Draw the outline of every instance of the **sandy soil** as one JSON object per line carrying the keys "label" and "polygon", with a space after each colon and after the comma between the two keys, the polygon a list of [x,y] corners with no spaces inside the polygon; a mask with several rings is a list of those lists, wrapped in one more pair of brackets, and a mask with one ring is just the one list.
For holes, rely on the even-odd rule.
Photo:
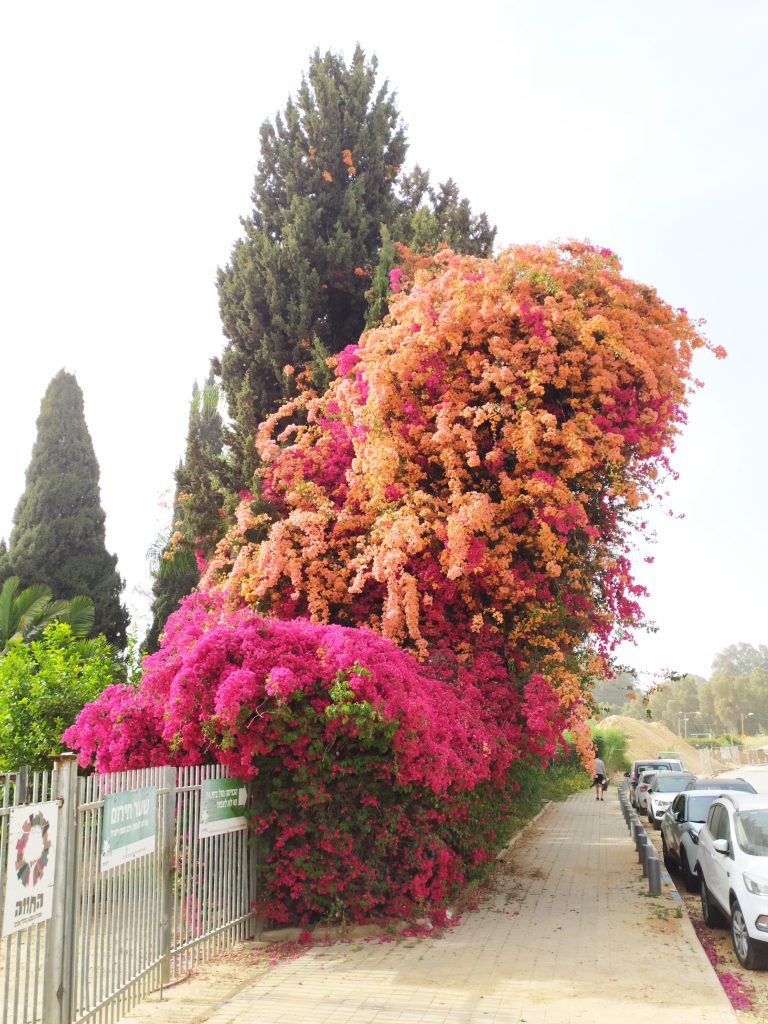
{"label": "sandy soil", "polygon": [[[702,754],[660,722],[643,721],[623,716],[613,715],[602,720],[601,726],[619,729],[627,735],[629,741],[627,753],[630,760],[657,757],[660,752],[678,752],[686,768],[697,774],[704,774],[709,768],[710,753]],[[719,772],[725,767],[718,758],[712,758],[713,767]]]}

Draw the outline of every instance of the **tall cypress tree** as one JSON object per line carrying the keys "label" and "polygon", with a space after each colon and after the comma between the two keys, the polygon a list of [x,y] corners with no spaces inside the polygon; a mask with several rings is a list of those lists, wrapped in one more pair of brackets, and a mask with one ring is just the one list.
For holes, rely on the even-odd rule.
{"label": "tall cypress tree", "polygon": [[230,512],[243,488],[258,490],[254,477],[258,462],[254,441],[258,425],[291,394],[302,374],[322,391],[329,378],[326,356],[340,351],[385,314],[390,291],[388,273],[397,258],[395,241],[424,252],[446,243],[458,251],[483,256],[492,254],[495,231],[484,213],[475,215],[451,179],[433,189],[428,172],[418,167],[405,176],[401,172],[408,145],[395,101],[386,84],[376,89],[377,62],[357,47],[349,67],[339,55],[314,53],[295,99],[290,97],[283,113],[260,126],[261,154],[252,194],[253,212],[243,220],[244,235],[235,243],[229,264],[218,272],[219,303],[226,343],[222,358],[211,361],[228,404],[230,426],[225,429],[220,420],[201,423],[198,405],[205,392],[193,396],[186,453],[177,470],[172,532],[154,550],[153,621],[145,645],[154,650],[167,616],[198,581],[194,549],[208,556],[219,536],[222,509]]}
{"label": "tall cypress tree", "polygon": [[8,549],[0,564],[0,578],[19,576],[22,588],[41,583],[49,587],[54,599],[70,599],[78,594],[91,598],[95,608],[94,628],[119,649],[124,648],[129,617],[120,600],[123,583],[116,569],[117,557],[108,553],[105,544],[105,515],[100,503],[99,469],[84,414],[83,395],[74,375],[61,370],[50,383],[41,404],[37,425],[37,435],[26,477],[26,486],[15,511]]}
{"label": "tall cypress tree", "polygon": [[145,642],[146,651],[156,651],[166,619],[176,608],[180,600],[194,589],[199,579],[196,551],[207,551],[215,540],[221,521],[221,509],[227,497],[222,489],[221,474],[225,462],[222,456],[224,425],[218,408],[219,391],[210,379],[202,391],[195,382],[191,399],[185,455],[175,471],[175,489],[171,533],[153,551],[153,584],[152,621]]}
{"label": "tall cypress tree", "polygon": [[228,441],[238,487],[251,487],[256,460],[253,442],[257,425],[290,395],[297,375],[323,365],[323,358],[356,341],[365,326],[370,273],[378,263],[383,228],[389,228],[392,241],[429,249],[444,241],[459,250],[489,256],[495,233],[484,214],[475,217],[452,180],[432,190],[428,173],[419,168],[399,181],[408,146],[394,99],[386,83],[376,90],[377,59],[368,60],[358,45],[348,68],[340,56],[315,51],[295,99],[290,98],[283,114],[261,125],[261,155],[252,195],[253,211],[243,222],[244,236],[235,243],[229,264],[218,275],[220,310],[227,342],[220,361],[216,361],[234,427]]}

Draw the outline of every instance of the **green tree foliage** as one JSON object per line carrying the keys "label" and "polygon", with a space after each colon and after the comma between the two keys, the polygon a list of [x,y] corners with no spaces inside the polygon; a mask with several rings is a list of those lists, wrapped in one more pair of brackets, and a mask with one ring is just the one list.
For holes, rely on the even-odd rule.
{"label": "green tree foliage", "polygon": [[123,584],[116,567],[117,558],[105,549],[105,516],[100,502],[98,465],[84,415],[83,396],[74,376],[62,370],[52,380],[42,401],[37,424],[37,435],[26,477],[26,488],[17,505],[7,553],[0,564],[0,579],[18,575],[24,588],[41,584],[49,587],[55,600],[68,600],[80,595],[91,598],[95,609],[94,629],[119,649],[124,646],[129,616],[119,599]]}
{"label": "green tree foliage", "polygon": [[315,52],[295,98],[290,98],[284,112],[261,126],[261,154],[252,195],[253,211],[243,220],[244,236],[235,243],[229,264],[218,275],[220,310],[227,342],[221,360],[213,363],[220,375],[234,429],[228,439],[237,487],[251,487],[256,458],[252,444],[257,425],[292,393],[297,375],[305,373],[321,388],[325,358],[357,340],[365,324],[370,271],[378,266],[382,227],[389,229],[389,239],[429,249],[444,241],[461,251],[489,255],[495,232],[484,215],[475,216],[452,180],[432,189],[427,172],[419,169],[400,179],[408,145],[395,101],[386,84],[376,88],[377,63],[358,47],[348,67],[337,54]]}
{"label": "green tree foliage", "polygon": [[637,702],[637,698],[640,694],[636,675],[630,671],[623,670],[610,679],[600,679],[595,682],[592,692],[592,698],[601,716],[626,713],[626,705],[631,701]]}
{"label": "green tree foliage", "polygon": [[742,642],[730,646],[715,656],[712,667],[713,675],[740,676],[747,676],[756,668],[768,670],[768,647],[761,645],[755,646]]}
{"label": "green tree foliage", "polygon": [[94,605],[89,598],[77,596],[68,601],[53,601],[50,589],[41,585],[20,589],[19,577],[11,577],[4,581],[0,593],[0,654],[4,653],[10,645],[38,638],[45,628],[54,620],[65,622],[70,626],[74,637],[86,637],[92,628],[94,619]]}
{"label": "green tree foliage", "polygon": [[103,635],[84,643],[74,638],[70,625],[55,621],[47,626],[38,640],[13,644],[0,657],[0,771],[13,771],[26,764],[38,770],[50,767],[50,759],[62,751],[60,740],[62,732],[71,725],[81,709],[117,677],[111,650]]}
{"label": "green tree foliage", "polygon": [[422,252],[434,252],[443,244],[456,251],[485,258],[492,254],[496,230],[491,226],[485,213],[473,214],[468,200],[460,197],[458,185],[451,179],[434,188],[430,183],[429,172],[417,166],[401,179],[399,185],[399,199],[396,218],[392,228],[393,237],[410,248]]}
{"label": "green tree foliage", "polygon": [[701,690],[706,681],[701,677],[688,674],[670,680],[662,686],[652,692],[649,698],[649,707],[652,719],[661,722],[673,731],[682,735],[709,731],[709,725],[705,717],[701,712]]}
{"label": "green tree foliage", "polygon": [[175,473],[176,485],[170,534],[161,538],[150,551],[154,581],[153,586],[152,621],[144,644],[148,652],[156,651],[165,621],[178,605],[179,601],[193,590],[200,578],[196,551],[206,550],[214,537],[221,521],[221,510],[226,500],[222,482],[222,468],[227,465],[222,457],[224,426],[219,410],[219,391],[210,378],[202,391],[195,383],[190,407],[185,454]]}
{"label": "green tree foliage", "polygon": [[716,672],[702,688],[702,712],[714,734],[729,733],[733,735],[740,735],[744,723],[744,733],[751,734],[768,730],[768,670],[757,665],[751,671],[736,675],[731,675],[725,672]]}
{"label": "green tree foliage", "polygon": [[599,757],[603,760],[609,776],[617,772],[624,772],[631,766],[627,753],[628,738],[624,732],[618,729],[613,728],[593,727],[592,732],[592,737]]}
{"label": "green tree foliage", "polygon": [[739,735],[743,723],[745,733],[750,734],[768,730],[768,648],[763,645],[753,646],[743,642],[728,647],[717,655],[713,662],[713,672],[708,681],[694,674],[674,678],[652,692],[649,699],[649,709],[653,720],[662,722],[675,732],[691,735],[706,733],[715,736],[724,734]]}

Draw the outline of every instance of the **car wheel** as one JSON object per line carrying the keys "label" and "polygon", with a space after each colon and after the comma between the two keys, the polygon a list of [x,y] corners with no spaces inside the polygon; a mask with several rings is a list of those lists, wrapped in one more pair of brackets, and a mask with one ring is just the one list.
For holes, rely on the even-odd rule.
{"label": "car wheel", "polygon": [[662,834],[662,845],[663,861],[665,868],[671,873],[676,869],[670,856],[666,841]]}
{"label": "car wheel", "polygon": [[738,901],[734,901],[731,910],[731,935],[733,947],[737,957],[742,966],[751,970],[765,968],[768,964],[768,958],[763,952],[755,950],[754,941],[750,938],[742,911]]}
{"label": "car wheel", "polygon": [[651,818],[655,830],[660,832],[661,828],[661,823],[660,819],[656,819],[652,814]]}
{"label": "car wheel", "polygon": [[723,913],[715,903],[708,888],[702,873],[700,873],[701,888],[700,889],[700,895],[702,914],[705,923],[708,927],[713,928],[724,927],[726,922]]}
{"label": "car wheel", "polygon": [[683,878],[686,889],[689,893],[695,893],[699,888],[699,877],[690,867],[687,853],[681,847],[680,855]]}

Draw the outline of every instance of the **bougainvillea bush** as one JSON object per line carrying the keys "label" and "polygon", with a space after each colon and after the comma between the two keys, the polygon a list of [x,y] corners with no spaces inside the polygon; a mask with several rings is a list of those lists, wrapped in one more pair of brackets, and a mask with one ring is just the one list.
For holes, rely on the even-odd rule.
{"label": "bougainvillea bush", "polygon": [[392,642],[368,630],[262,618],[250,609],[232,609],[222,594],[194,595],[170,619],[161,650],[146,659],[141,688],[112,686],[85,710],[64,738],[79,749],[81,761],[104,771],[158,764],[192,764],[214,760],[229,766],[233,775],[246,779],[259,775],[259,797],[253,825],[268,840],[262,910],[273,920],[306,922],[321,917],[397,916],[443,904],[457,884],[488,858],[506,796],[498,784],[520,754],[523,731],[515,714],[502,723],[489,709],[468,672],[461,674],[460,689],[439,679]]}
{"label": "bougainvillea bush", "polygon": [[507,685],[488,699],[513,700],[538,672],[542,731],[558,712],[586,746],[584,679],[601,672],[615,644],[641,622],[640,589],[633,581],[628,536],[643,524],[632,517],[658,492],[669,472],[668,457],[686,415],[693,349],[706,345],[683,309],[672,309],[651,289],[625,278],[615,254],[583,243],[510,249],[491,261],[449,253],[394,269],[389,320],[340,355],[332,387],[322,396],[306,394],[261,427],[262,497],[272,502],[278,518],[264,536],[264,517],[246,494],[235,523],[207,570],[206,584],[224,586],[240,600],[278,617],[368,626],[434,662],[499,656],[508,672]]}
{"label": "bougainvillea bush", "polygon": [[611,251],[572,242],[561,246],[512,248],[491,261],[445,252],[423,260],[406,253],[390,274],[392,297],[388,318],[341,353],[332,385],[322,396],[306,391],[261,426],[258,449],[263,468],[253,493],[244,492],[234,523],[205,571],[200,592],[174,616],[137,692],[111,688],[67,734],[84,759],[108,769],[164,760],[219,759],[240,774],[261,773],[265,803],[255,825],[271,839],[267,909],[277,920],[336,912],[392,914],[417,902],[440,904],[464,874],[490,856],[514,765],[551,757],[565,728],[570,729],[586,763],[590,757],[588,678],[603,673],[614,645],[642,621],[630,560],[630,531],[643,529],[642,510],[662,489],[694,380],[691,371],[693,350],[706,344],[685,312],[663,303],[654,290],[627,279]]}

